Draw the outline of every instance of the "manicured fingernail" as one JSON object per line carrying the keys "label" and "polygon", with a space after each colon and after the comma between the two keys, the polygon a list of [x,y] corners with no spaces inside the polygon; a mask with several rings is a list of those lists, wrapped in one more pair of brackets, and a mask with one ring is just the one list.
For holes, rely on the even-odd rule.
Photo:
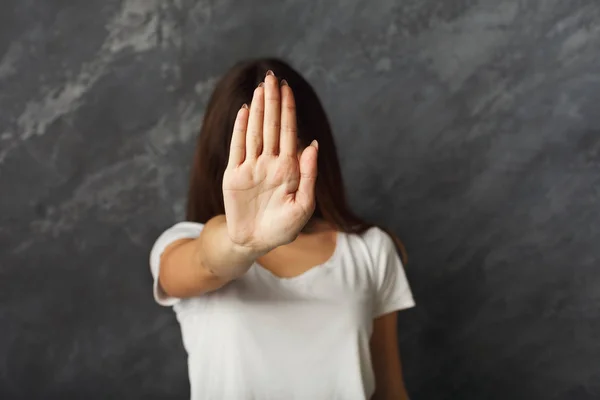
{"label": "manicured fingernail", "polygon": [[318,144],[317,140],[313,140],[311,143],[311,146],[315,147],[318,151]]}
{"label": "manicured fingernail", "polygon": [[274,74],[272,70],[268,70],[266,74],[268,77],[269,75],[274,76]]}
{"label": "manicured fingernail", "polygon": [[288,86],[288,82],[284,79],[282,81],[281,79],[280,85],[283,86]]}
{"label": "manicured fingernail", "polygon": [[247,109],[248,109],[248,106],[245,102],[242,106],[242,108]]}
{"label": "manicured fingernail", "polygon": [[264,82],[260,82],[262,83],[259,83],[258,87],[263,87],[264,86]]}

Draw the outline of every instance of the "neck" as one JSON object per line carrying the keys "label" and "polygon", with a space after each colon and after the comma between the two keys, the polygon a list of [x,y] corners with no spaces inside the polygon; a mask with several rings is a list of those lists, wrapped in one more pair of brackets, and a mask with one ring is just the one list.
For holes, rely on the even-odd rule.
{"label": "neck", "polygon": [[302,234],[306,234],[311,233],[314,229],[314,222],[312,217],[302,229],[300,233]]}
{"label": "neck", "polygon": [[301,231],[302,234],[309,234],[318,232],[329,229],[329,224],[325,221],[321,219],[317,218],[311,218],[304,227]]}

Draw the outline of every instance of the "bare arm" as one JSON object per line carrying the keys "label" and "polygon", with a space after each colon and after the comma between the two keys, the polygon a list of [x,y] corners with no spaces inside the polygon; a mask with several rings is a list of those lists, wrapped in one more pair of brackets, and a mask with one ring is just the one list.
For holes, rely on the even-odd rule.
{"label": "bare arm", "polygon": [[161,265],[159,277],[159,283],[162,290],[171,297],[184,298],[195,296],[219,289],[231,280],[245,273],[260,254],[252,251],[248,248],[235,244],[230,240],[227,230],[225,215],[219,215],[206,223],[198,239],[184,239],[176,241],[166,248],[161,258]]}
{"label": "bare arm", "polygon": [[314,212],[315,205],[314,188],[316,179],[318,146],[316,142],[304,149],[299,159],[297,153],[297,136],[295,102],[291,88],[284,81],[281,86],[271,71],[265,78],[265,82],[255,89],[250,109],[245,104],[238,112],[233,129],[228,164],[223,177],[223,195],[225,215],[216,216],[206,223],[198,238],[178,240],[167,247],[161,256],[158,281],[163,292],[172,297],[183,298],[195,296],[219,289],[228,282],[244,274],[258,257],[279,246],[293,241]]}
{"label": "bare arm", "polygon": [[376,390],[371,400],[408,400],[409,398],[404,383],[400,358],[397,340],[397,312],[393,312],[382,316],[374,320],[373,334],[371,340],[371,348],[373,367],[376,380]]}

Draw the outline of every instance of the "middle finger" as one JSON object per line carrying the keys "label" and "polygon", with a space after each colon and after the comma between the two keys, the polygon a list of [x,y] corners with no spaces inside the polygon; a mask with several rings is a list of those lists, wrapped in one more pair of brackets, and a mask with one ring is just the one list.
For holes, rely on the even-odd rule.
{"label": "middle finger", "polygon": [[274,155],[278,154],[279,146],[280,124],[280,109],[281,105],[280,94],[280,89],[278,81],[273,72],[269,70],[265,78],[265,108],[263,128],[263,153],[270,155]]}

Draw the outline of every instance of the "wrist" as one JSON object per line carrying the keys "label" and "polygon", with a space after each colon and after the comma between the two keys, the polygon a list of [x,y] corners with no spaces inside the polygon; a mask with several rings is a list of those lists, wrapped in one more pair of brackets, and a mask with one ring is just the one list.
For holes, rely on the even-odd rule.
{"label": "wrist", "polygon": [[252,263],[258,258],[264,255],[270,251],[268,250],[264,249],[259,249],[255,247],[246,245],[242,245],[235,242],[228,236],[230,250],[235,254],[238,259],[247,261],[248,263]]}

